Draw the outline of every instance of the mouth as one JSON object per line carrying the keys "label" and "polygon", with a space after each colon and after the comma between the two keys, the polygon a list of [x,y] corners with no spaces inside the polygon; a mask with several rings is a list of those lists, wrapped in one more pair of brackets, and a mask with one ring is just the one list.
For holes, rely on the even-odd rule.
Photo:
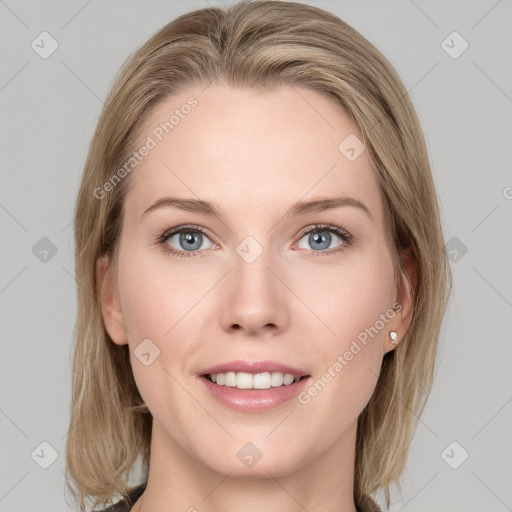
{"label": "mouth", "polygon": [[229,372],[208,373],[201,376],[217,386],[223,386],[246,390],[264,390],[274,388],[286,387],[309,377],[309,375],[286,373],[276,371],[272,372],[264,372],[256,373],[228,371]]}
{"label": "mouth", "polygon": [[288,403],[301,392],[311,379],[311,374],[305,369],[295,367],[275,361],[251,361],[238,360],[216,365],[204,369],[197,374],[209,395],[225,406],[244,412],[260,412],[267,411]]}

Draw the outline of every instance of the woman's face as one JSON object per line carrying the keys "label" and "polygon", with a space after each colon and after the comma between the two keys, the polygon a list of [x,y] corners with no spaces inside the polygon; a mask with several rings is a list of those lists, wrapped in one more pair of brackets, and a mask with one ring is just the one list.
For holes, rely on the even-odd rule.
{"label": "woman's face", "polygon": [[[307,89],[282,88],[259,96],[253,91],[212,85],[203,90],[194,87],[161,103],[146,121],[125,204],[116,286],[103,294],[105,324],[114,343],[128,345],[137,386],[154,419],[153,439],[164,452],[190,458],[213,470],[234,475],[283,474],[300,468],[330,450],[353,445],[357,419],[374,391],[384,353],[392,349],[388,332],[396,330],[401,340],[409,317],[403,289],[395,287],[390,253],[385,238],[383,207],[375,174],[354,122],[325,97]],[[284,373],[305,378],[281,387]],[[219,373],[216,384],[207,380],[206,373]],[[260,366],[236,366],[236,362],[262,362]],[[181,234],[168,231],[185,226]],[[243,389],[249,385],[268,389]]]}

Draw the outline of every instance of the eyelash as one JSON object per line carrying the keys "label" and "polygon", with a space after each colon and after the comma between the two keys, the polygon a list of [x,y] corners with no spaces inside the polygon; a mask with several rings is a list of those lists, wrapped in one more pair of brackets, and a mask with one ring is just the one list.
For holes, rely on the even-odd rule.
{"label": "eyelash", "polygon": [[[157,243],[167,252],[179,257],[201,257],[197,250],[192,252],[184,251],[178,251],[170,246],[166,241],[172,236],[184,232],[199,232],[209,238],[208,233],[202,227],[195,225],[184,225],[166,231],[157,238]],[[334,253],[342,252],[346,250],[348,246],[352,245],[354,241],[354,237],[349,233],[343,229],[337,226],[328,224],[316,224],[311,227],[304,230],[300,233],[299,240],[305,235],[316,232],[328,231],[333,232],[341,238],[343,242],[340,247],[330,250],[315,251],[311,250],[321,256],[326,254],[330,255]]]}

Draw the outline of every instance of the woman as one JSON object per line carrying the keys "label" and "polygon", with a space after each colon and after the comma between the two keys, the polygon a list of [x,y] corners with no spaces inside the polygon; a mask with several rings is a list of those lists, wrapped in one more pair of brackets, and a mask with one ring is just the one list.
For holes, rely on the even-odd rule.
{"label": "woman", "polygon": [[[359,33],[331,13],[295,2],[255,1],[238,3],[226,9],[208,8],[182,15],[149,39],[124,65],[108,97],[89,150],[75,210],[76,276],[79,283],[71,427],[67,442],[67,482],[83,511],[86,498],[103,507],[122,497],[111,511],[246,510],[380,510],[370,494],[383,488],[389,508],[391,483],[398,484],[412,436],[432,384],[438,336],[451,285],[438,204],[422,131],[405,88],[387,60]],[[138,486],[127,483],[139,463],[143,476]]]}

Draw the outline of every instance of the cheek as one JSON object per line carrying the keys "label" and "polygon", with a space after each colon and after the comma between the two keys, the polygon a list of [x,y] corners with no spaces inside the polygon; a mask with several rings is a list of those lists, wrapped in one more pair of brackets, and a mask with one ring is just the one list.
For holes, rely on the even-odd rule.
{"label": "cheek", "polygon": [[342,348],[345,344],[376,324],[380,335],[386,332],[385,325],[380,319],[381,315],[385,315],[393,301],[394,285],[393,271],[391,261],[385,251],[376,252],[371,254],[369,250],[366,254],[349,256],[344,264],[336,268],[331,268],[326,272],[307,279],[307,282],[302,279],[305,286],[299,293],[307,298],[307,302],[326,328],[322,328],[326,334],[325,338],[333,341],[329,344],[334,348]]}
{"label": "cheek", "polygon": [[320,389],[326,383],[325,399],[353,408],[352,413],[358,415],[373,393],[382,362],[383,348],[389,329],[389,323],[395,314],[391,308],[394,282],[391,261],[382,254],[366,258],[360,258],[356,264],[346,267],[346,271],[342,270],[332,274],[332,279],[323,281],[322,294],[317,290],[310,299],[313,309],[329,329],[322,328],[325,332],[316,348],[323,372],[316,388]]}
{"label": "cheek", "polygon": [[154,280],[152,275],[148,275],[141,269],[129,276],[129,283],[125,284],[123,298],[123,315],[128,333],[129,342],[136,344],[139,339],[150,338],[157,343],[172,326],[172,318],[168,317],[167,310],[172,309],[172,292],[165,287],[164,283]]}
{"label": "cheek", "polygon": [[[190,336],[184,335],[183,330],[186,326],[186,317],[180,322],[186,313],[183,297],[175,278],[169,275],[159,263],[159,259],[151,256],[135,248],[120,254],[119,265],[119,287],[124,320],[127,331],[133,375],[142,398],[151,411],[166,411],[165,403],[176,403],[180,390],[174,379],[179,377],[176,367],[176,362],[187,361]],[[172,423],[176,419],[168,418],[165,420]],[[150,354],[146,358],[143,354]]]}
{"label": "cheek", "polygon": [[126,240],[126,250],[120,254],[119,265],[119,284],[123,314],[130,342],[135,345],[144,339],[149,338],[157,344],[162,340],[171,335],[169,332],[177,321],[185,312],[179,313],[183,308],[183,294],[180,288],[180,281],[175,277],[169,275],[169,269],[164,267],[165,259],[157,252],[159,248],[151,248],[151,253],[145,250]]}
{"label": "cheek", "polygon": [[[180,276],[178,271],[169,272],[170,265],[165,256],[149,253],[133,244],[132,249],[121,252],[119,262],[119,285],[123,314],[131,355],[133,372],[141,392],[167,388],[172,378],[166,370],[174,376],[177,366],[185,368],[194,345],[195,333],[190,321],[195,311],[190,311],[204,293],[199,275]],[[155,361],[146,366],[138,359],[138,355],[146,352],[150,353],[149,359]]]}

